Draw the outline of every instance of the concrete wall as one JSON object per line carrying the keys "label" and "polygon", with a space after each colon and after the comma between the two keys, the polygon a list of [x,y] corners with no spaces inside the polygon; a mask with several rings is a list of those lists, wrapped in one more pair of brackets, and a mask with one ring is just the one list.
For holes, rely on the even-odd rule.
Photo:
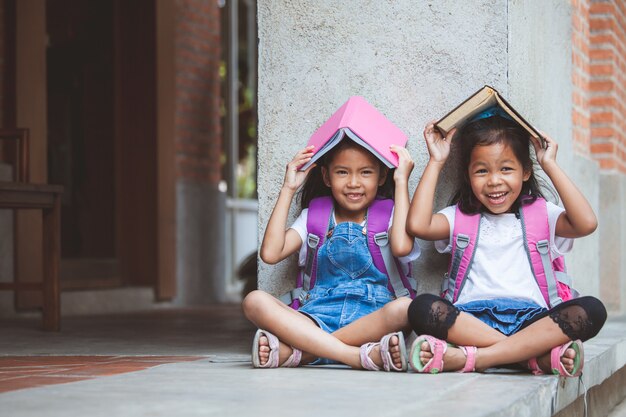
{"label": "concrete wall", "polygon": [[603,216],[600,221],[599,234],[600,241],[599,250],[601,261],[599,270],[602,284],[600,290],[601,299],[606,303],[608,309],[612,311],[624,311],[626,302],[626,260],[623,254],[626,243],[626,220],[624,216],[626,209],[626,178],[622,175],[614,173],[600,174],[600,192],[601,212]]}
{"label": "concrete wall", "polygon": [[[268,0],[259,2],[259,230],[262,235],[280,188],[285,166],[291,156],[305,144],[310,134],[351,95],[363,95],[410,136],[408,148],[417,164],[410,183],[411,195],[428,158],[421,132],[426,121],[440,116],[482,85],[489,84],[497,88],[533,122],[559,142],[559,161],[588,197],[595,209],[599,208],[599,169],[593,161],[574,154],[571,139],[572,128],[571,85],[571,8],[569,2],[513,1],[365,2],[355,9],[354,2]],[[567,262],[579,288],[586,294],[599,295],[599,239],[597,233],[577,242]],[[424,255],[415,265],[421,292],[437,292],[447,258],[435,253],[431,243],[423,243]],[[295,272],[295,258],[274,266],[260,264],[259,271],[259,288],[278,294],[292,286]],[[440,208],[448,200],[450,172],[444,174],[437,203]],[[298,212],[292,207],[292,220]]]}
{"label": "concrete wall", "polygon": [[[508,3],[500,1],[383,2],[369,1],[354,7],[354,2],[267,0],[258,3],[259,39],[259,217],[261,237],[280,188],[285,165],[293,154],[304,145],[312,132],[351,95],[362,95],[410,136],[408,148],[417,164],[409,185],[412,193],[427,160],[427,154],[422,135],[423,127],[427,121],[438,117],[484,84],[490,84],[508,94]],[[415,265],[421,291],[438,291],[441,271],[445,268],[446,258],[433,252],[431,243],[424,243],[425,254]],[[259,284],[261,288],[277,294],[293,285],[294,259],[275,266],[259,265]],[[447,197],[442,194],[438,206],[443,206]],[[445,178],[442,190],[447,190]],[[297,211],[292,207],[293,217]]]}

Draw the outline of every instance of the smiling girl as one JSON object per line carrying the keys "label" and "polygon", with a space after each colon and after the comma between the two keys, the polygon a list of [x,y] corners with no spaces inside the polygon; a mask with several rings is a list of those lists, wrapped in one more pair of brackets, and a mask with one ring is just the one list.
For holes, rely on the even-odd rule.
{"label": "smiling girl", "polygon": [[[284,182],[268,224],[260,250],[261,260],[272,265],[298,252],[300,267],[304,267],[307,256],[307,227],[311,204],[322,199],[331,199],[332,211],[329,219],[324,218],[325,237],[317,252],[315,285],[301,300],[302,304],[297,311],[264,291],[253,291],[243,301],[244,314],[259,328],[254,339],[252,351],[253,366],[259,368],[292,367],[313,362],[317,364],[329,363],[325,359],[346,364],[357,369],[402,371],[407,369],[406,352],[402,330],[408,330],[407,308],[411,300],[407,297],[394,298],[388,288],[389,277],[374,265],[368,244],[368,212],[377,200],[394,196],[395,206],[390,218],[384,220],[388,228],[391,251],[403,268],[408,269],[408,263],[419,256],[419,247],[406,232],[405,227],[409,204],[408,179],[414,164],[405,148],[393,145],[390,149],[400,157],[398,167],[391,171],[371,153],[345,137],[335,148],[322,157],[319,166],[314,165],[303,172],[297,169],[312,159],[314,149],[309,147],[299,151],[287,166]],[[286,228],[289,207],[296,192],[304,184],[301,197],[302,212],[290,228]]]}
{"label": "smiling girl", "polygon": [[[417,372],[472,371],[502,365],[521,363],[536,374],[551,372],[567,376],[579,376],[584,362],[582,342],[596,335],[606,321],[606,310],[601,302],[593,297],[571,298],[570,288],[549,280],[559,275],[552,268],[552,261],[571,250],[574,238],[586,236],[596,230],[597,220],[589,203],[556,162],[557,143],[549,137],[545,137],[546,148],[498,108],[492,108],[477,116],[458,131],[454,130],[444,138],[431,122],[426,127],[424,133],[430,157],[413,199],[407,220],[407,230],[412,236],[432,241],[440,252],[453,254],[442,297],[426,294],[416,297],[409,309],[409,320],[418,337],[410,350],[409,363]],[[435,188],[441,171],[448,158],[453,137],[459,155],[457,190],[452,205],[433,214]],[[531,142],[540,166],[552,182],[563,204],[563,208],[544,200],[534,172],[530,149]],[[536,223],[546,233],[542,240],[532,241],[528,227]],[[475,229],[462,233],[457,230],[470,223],[475,224]],[[543,253],[539,263],[534,251]]]}

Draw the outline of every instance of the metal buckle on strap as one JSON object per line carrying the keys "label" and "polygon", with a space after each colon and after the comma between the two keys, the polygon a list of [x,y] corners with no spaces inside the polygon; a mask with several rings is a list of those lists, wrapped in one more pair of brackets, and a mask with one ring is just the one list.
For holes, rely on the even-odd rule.
{"label": "metal buckle on strap", "polygon": [[394,291],[395,293],[395,297],[398,298],[405,296],[409,296],[410,294],[409,290],[404,287],[402,287],[402,289],[397,290],[399,291]]}
{"label": "metal buckle on strap", "polygon": [[387,246],[388,242],[389,242],[388,237],[388,233],[386,232],[381,232],[374,235],[374,240],[376,244],[380,247],[385,246]]}
{"label": "metal buckle on strap", "polygon": [[297,297],[301,304],[302,305],[308,298],[308,291],[300,290],[298,297]]}
{"label": "metal buckle on strap", "polygon": [[448,275],[448,273],[446,273],[442,281],[441,288],[441,292],[444,293],[449,287],[449,283],[450,279]]}
{"label": "metal buckle on strap", "polygon": [[310,233],[308,234],[307,245],[311,248],[315,248],[318,246],[320,238],[317,235]]}
{"label": "metal buckle on strap", "polygon": [[470,237],[468,235],[462,234],[458,234],[456,237],[456,244],[457,248],[464,249],[468,246],[470,241]]}
{"label": "metal buckle on strap", "polygon": [[547,240],[541,240],[536,243],[536,247],[538,252],[543,255],[547,254],[549,249],[549,244]]}

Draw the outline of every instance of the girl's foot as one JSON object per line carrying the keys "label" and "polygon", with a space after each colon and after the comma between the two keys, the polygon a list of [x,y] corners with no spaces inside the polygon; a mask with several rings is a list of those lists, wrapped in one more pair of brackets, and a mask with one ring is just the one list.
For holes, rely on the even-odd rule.
{"label": "girl's foot", "polygon": [[[400,345],[400,338],[395,334],[389,338],[389,353],[394,367],[399,369],[403,367],[403,363],[402,359],[403,354]],[[384,365],[381,353],[381,343],[375,345],[369,353],[369,357],[378,367],[382,369]]]}
{"label": "girl's foot", "polygon": [[[259,361],[262,367],[269,361],[271,349],[270,347],[268,338],[264,334],[259,337],[258,348]],[[291,358],[294,351],[293,348],[283,343],[279,343],[278,366],[282,366],[287,360]],[[308,356],[311,356],[307,354],[303,354],[301,359],[301,363],[305,364],[310,362],[316,359]]]}
{"label": "girl's foot", "polygon": [[[269,341],[266,335],[264,334],[259,337],[258,348],[259,361],[262,367],[268,362],[271,350],[269,345]],[[286,350],[288,349],[284,344],[280,344],[279,351],[279,367],[291,354],[290,350],[287,354]]]}
{"label": "girl's foot", "polygon": [[[574,371],[575,363],[576,352],[572,347],[566,349],[560,359],[561,363],[567,372],[571,373]],[[551,354],[552,353],[548,352],[537,359],[537,362],[542,371],[547,374],[552,374],[551,363]]]}
{"label": "girl's foot", "polygon": [[253,367],[258,368],[297,367],[302,361],[302,351],[288,346],[280,342],[276,336],[264,330],[258,329],[253,341],[252,360]]}
{"label": "girl's foot", "polygon": [[[465,352],[459,348],[454,346],[448,345],[443,356],[443,371],[459,371],[465,367],[467,360],[467,356]],[[425,341],[420,344],[419,360],[424,367],[434,356],[431,350],[431,345]]]}

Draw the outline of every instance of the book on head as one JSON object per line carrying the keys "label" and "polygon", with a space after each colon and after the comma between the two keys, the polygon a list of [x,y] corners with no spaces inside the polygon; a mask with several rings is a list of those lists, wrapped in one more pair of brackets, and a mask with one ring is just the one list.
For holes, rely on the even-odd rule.
{"label": "book on head", "polygon": [[455,127],[460,127],[465,123],[491,107],[498,107],[503,111],[513,120],[525,129],[532,136],[539,139],[543,143],[543,139],[539,131],[535,128],[519,114],[507,100],[506,100],[492,87],[486,85],[465,100],[435,123],[435,126],[445,135]]}
{"label": "book on head", "polygon": [[384,163],[388,168],[395,168],[398,164],[398,156],[389,149],[392,144],[405,147],[408,137],[395,125],[361,96],[352,96],[323,124],[318,128],[308,141],[307,146],[315,145],[313,158],[298,169],[305,170],[344,139],[350,139],[368,150]]}

